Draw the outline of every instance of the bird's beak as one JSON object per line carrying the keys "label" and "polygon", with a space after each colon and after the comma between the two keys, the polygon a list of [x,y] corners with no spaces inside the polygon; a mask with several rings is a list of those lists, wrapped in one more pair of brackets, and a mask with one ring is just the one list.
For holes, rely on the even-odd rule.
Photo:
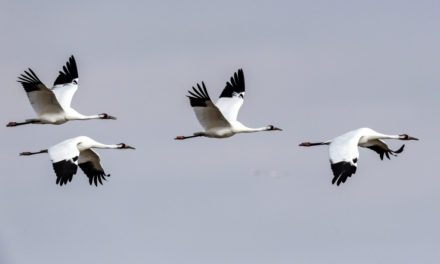
{"label": "bird's beak", "polygon": [[116,120],[117,118],[113,116],[108,115],[107,119],[109,119]]}
{"label": "bird's beak", "polygon": [[408,136],[408,139],[406,140],[419,140],[419,139],[414,137]]}
{"label": "bird's beak", "polygon": [[273,130],[282,131],[284,131],[280,128],[274,127]]}
{"label": "bird's beak", "polygon": [[137,148],[130,146],[126,145],[125,148],[127,149],[131,149],[135,150]]}

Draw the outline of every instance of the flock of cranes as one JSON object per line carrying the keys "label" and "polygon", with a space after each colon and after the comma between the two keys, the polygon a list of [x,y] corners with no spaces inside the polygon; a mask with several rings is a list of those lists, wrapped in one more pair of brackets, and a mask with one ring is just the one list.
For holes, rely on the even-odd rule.
{"label": "flock of cranes", "polygon": [[[267,131],[281,131],[283,130],[272,125],[256,128],[249,128],[237,120],[239,111],[244,102],[245,88],[244,70],[240,69],[230,78],[216,103],[212,103],[204,82],[197,85],[187,96],[198,120],[204,130],[189,136],[177,136],[175,140],[183,140],[196,137],[225,138],[230,137],[238,133],[247,133]],[[72,55],[56,79],[51,89],[45,86],[30,68],[18,77],[18,81],[23,87],[35,112],[38,117],[19,122],[9,122],[6,127],[12,127],[29,124],[54,124],[59,125],[72,120],[109,119],[117,119],[105,113],[94,115],[82,115],[70,106],[72,99],[78,88],[78,72],[75,59]],[[107,149],[136,149],[124,143],[109,145],[100,143],[86,136],[81,136],[68,139],[49,148],[35,152],[21,152],[20,156],[28,156],[43,153],[48,153],[56,175],[56,184],[64,185],[71,181],[79,166],[89,180],[90,185],[102,184],[110,174],[106,174],[101,164],[99,155],[93,150],[94,148]],[[338,184],[343,183],[356,172],[359,155],[358,147],[368,148],[378,153],[383,161],[384,155],[390,160],[390,155],[395,156],[403,151],[404,144],[397,150],[391,150],[383,140],[387,139],[408,140],[419,140],[406,134],[390,135],[379,133],[369,128],[359,128],[327,141],[314,143],[304,142],[298,146],[307,147],[322,145],[329,145],[329,155],[333,177],[332,184]]]}

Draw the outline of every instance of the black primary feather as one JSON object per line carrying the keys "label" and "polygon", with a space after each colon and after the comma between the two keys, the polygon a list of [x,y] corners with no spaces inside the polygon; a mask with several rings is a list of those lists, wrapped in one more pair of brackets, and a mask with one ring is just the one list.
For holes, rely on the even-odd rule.
{"label": "black primary feather", "polygon": [[90,162],[87,162],[79,164],[79,166],[83,171],[85,173],[89,180],[89,184],[92,185],[94,182],[95,186],[98,186],[98,181],[101,185],[103,184],[102,180],[106,180],[105,176],[106,177],[109,177],[110,175],[109,173],[107,176],[103,170],[99,169],[96,168],[93,163],[89,161]]}
{"label": "black primary feather", "polygon": [[69,59],[69,60],[64,67],[63,65],[63,71],[59,71],[59,74],[54,83],[54,85],[64,84],[71,83],[74,79],[78,78],[78,72],[76,62],[74,56],[72,55]]}
{"label": "black primary feather", "polygon": [[227,82],[225,87],[220,96],[221,97],[227,97],[231,98],[234,96],[234,92],[236,94],[240,94],[241,97],[244,97],[241,93],[245,92],[245,83],[244,74],[242,69],[240,69],[230,78],[230,82]]}
{"label": "black primary feather", "polygon": [[77,170],[78,166],[74,163],[78,158],[79,157],[74,157],[73,159],[69,160],[64,160],[57,162],[53,163],[53,167],[56,175],[57,176],[56,183],[60,185],[61,186],[64,184],[66,184],[71,181],[73,177],[77,172]]}
{"label": "black primary feather", "polygon": [[350,162],[340,161],[342,162],[335,163],[331,163],[331,168],[333,172],[334,176],[333,181],[332,179],[332,184],[336,183],[339,187],[340,182],[345,183],[345,182],[349,176],[350,178],[356,171],[357,167],[350,163]]}
{"label": "black primary feather", "polygon": [[193,91],[192,91],[189,90],[188,93],[191,94],[186,96],[190,99],[190,105],[193,107],[205,107],[207,106],[206,102],[211,100],[208,93],[205,85],[203,81],[202,83],[202,88],[199,83],[198,85],[197,83],[197,88],[193,87]]}
{"label": "black primary feather", "polygon": [[398,150],[394,151],[390,149],[389,148],[385,149],[379,146],[375,145],[373,146],[367,147],[379,154],[381,160],[383,160],[384,156],[385,155],[389,160],[390,158],[390,154],[394,156],[398,156],[394,154],[398,154],[402,152],[403,152],[404,148],[405,145],[402,145]]}
{"label": "black primary feather", "polygon": [[30,92],[37,91],[41,89],[39,86],[40,85],[44,85],[37,76],[32,70],[33,69],[28,68],[29,71],[25,71],[25,73],[20,75],[18,78],[18,82],[21,83],[26,92]]}

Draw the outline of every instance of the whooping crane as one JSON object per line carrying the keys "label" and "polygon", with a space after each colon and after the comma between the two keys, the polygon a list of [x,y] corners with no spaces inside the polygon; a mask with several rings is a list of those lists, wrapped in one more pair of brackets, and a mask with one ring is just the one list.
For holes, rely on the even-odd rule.
{"label": "whooping crane", "polygon": [[338,186],[341,182],[343,183],[356,172],[357,164],[359,156],[358,146],[371,149],[380,155],[381,160],[383,160],[384,154],[389,160],[391,155],[396,156],[404,150],[404,144],[398,150],[392,151],[382,139],[414,140],[419,140],[406,134],[394,135],[388,135],[379,133],[369,128],[361,128],[346,133],[328,141],[315,143],[305,142],[302,143],[298,146],[308,147],[320,145],[329,145],[329,152],[331,167],[334,177],[332,181],[332,184],[336,183]]}
{"label": "whooping crane", "polygon": [[28,119],[23,122],[9,122],[6,127],[11,127],[28,124],[62,124],[70,120],[108,119],[116,119],[116,118],[105,113],[87,116],[79,113],[71,107],[71,102],[74,95],[78,88],[78,74],[76,62],[73,55],[69,59],[69,60],[60,72],[54,83],[54,85],[52,89],[47,88],[39,79],[32,69],[29,68],[25,73],[18,77],[18,82],[21,83],[38,118]]}
{"label": "whooping crane", "polygon": [[57,176],[56,183],[61,186],[71,181],[73,176],[77,173],[78,166],[80,167],[89,179],[90,186],[93,182],[97,187],[98,181],[101,185],[103,180],[107,180],[105,179],[111,175],[105,173],[100,163],[100,156],[91,148],[110,149],[136,149],[133,147],[129,146],[124,143],[121,143],[113,145],[108,145],[97,142],[90,138],[85,136],[81,136],[69,139],[68,139],[47,149],[36,152],[24,152],[20,153],[20,156],[28,156],[43,153],[48,153],[51,159],[56,176]]}
{"label": "whooping crane", "polygon": [[203,136],[213,138],[223,138],[230,137],[237,133],[247,133],[265,131],[281,131],[281,129],[270,125],[259,128],[250,128],[245,126],[237,120],[238,113],[244,101],[245,87],[245,82],[243,70],[239,69],[230,80],[222,92],[219,99],[215,105],[211,100],[203,81],[201,86],[197,83],[197,88],[193,87],[193,91],[188,91],[190,95],[187,96],[198,120],[204,129],[204,131],[195,133],[191,136],[177,136],[175,140],[182,140],[190,138]]}

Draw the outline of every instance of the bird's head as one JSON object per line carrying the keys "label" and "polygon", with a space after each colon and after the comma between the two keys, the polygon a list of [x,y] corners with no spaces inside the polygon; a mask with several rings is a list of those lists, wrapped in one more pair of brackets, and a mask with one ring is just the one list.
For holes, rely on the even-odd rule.
{"label": "bird's head", "polygon": [[419,140],[418,138],[412,137],[407,134],[401,134],[400,136],[399,134],[399,139],[402,140]]}
{"label": "bird's head", "polygon": [[282,129],[280,128],[278,128],[272,125],[268,125],[266,128],[267,131],[282,131]]}
{"label": "bird's head", "polygon": [[117,143],[118,149],[135,149],[135,148],[124,143],[119,143],[118,145]]}
{"label": "bird's head", "polygon": [[116,117],[109,115],[106,113],[101,113],[103,114],[99,114],[100,119],[109,119],[116,120]]}

